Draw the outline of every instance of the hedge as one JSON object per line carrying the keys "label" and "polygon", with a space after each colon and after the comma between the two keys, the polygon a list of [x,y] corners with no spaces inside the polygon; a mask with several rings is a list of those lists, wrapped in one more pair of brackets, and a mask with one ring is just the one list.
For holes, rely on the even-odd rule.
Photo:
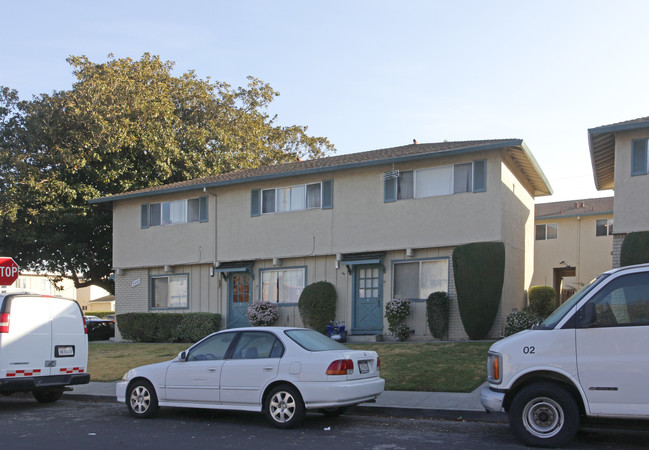
{"label": "hedge", "polygon": [[327,324],[335,320],[337,296],[335,288],[330,282],[320,281],[307,286],[302,292],[298,301],[298,308],[303,324],[307,327],[325,334]]}
{"label": "hedge", "polygon": [[505,248],[502,242],[467,243],[457,247],[453,251],[452,257],[454,276],[458,299],[459,312],[465,330],[470,339],[474,340],[485,339],[492,327],[500,305],[504,280]]}
{"label": "hedge", "polygon": [[438,291],[430,294],[426,302],[426,309],[428,326],[432,336],[438,339],[443,339],[447,334],[449,323],[449,299],[446,292]]}
{"label": "hedge", "polygon": [[621,247],[620,262],[621,266],[626,266],[645,263],[649,263],[649,231],[645,231],[641,232],[632,232],[625,236]]}
{"label": "hedge", "polygon": [[137,342],[195,342],[212,333],[219,330],[222,317],[218,314],[208,313],[128,313],[116,315],[119,330],[123,338]]}

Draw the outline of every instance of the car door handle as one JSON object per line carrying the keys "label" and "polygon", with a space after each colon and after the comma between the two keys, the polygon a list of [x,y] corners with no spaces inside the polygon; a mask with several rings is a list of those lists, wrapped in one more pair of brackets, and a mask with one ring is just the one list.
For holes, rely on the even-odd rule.
{"label": "car door handle", "polygon": [[266,371],[272,371],[274,368],[271,366],[266,366],[268,367],[264,367],[263,370]]}
{"label": "car door handle", "polygon": [[211,372],[215,372],[218,370],[215,368],[209,368],[208,371]]}

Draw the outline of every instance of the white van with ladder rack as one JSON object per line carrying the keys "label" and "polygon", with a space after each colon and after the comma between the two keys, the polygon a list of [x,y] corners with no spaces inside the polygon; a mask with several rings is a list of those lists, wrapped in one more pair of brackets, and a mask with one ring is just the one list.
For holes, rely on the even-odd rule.
{"label": "white van with ladder rack", "polygon": [[38,402],[53,402],[59,399],[65,390],[72,390],[67,386],[90,383],[90,376],[87,372],[88,346],[87,330],[81,309],[76,301],[62,298],[22,292],[2,292],[0,296],[0,395],[9,395],[15,392],[31,392]]}

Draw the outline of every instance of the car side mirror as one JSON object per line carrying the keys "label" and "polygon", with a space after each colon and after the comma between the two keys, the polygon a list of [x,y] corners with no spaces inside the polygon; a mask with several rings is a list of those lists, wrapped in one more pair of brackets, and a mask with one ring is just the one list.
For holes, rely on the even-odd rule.
{"label": "car side mirror", "polygon": [[181,361],[185,361],[186,359],[186,355],[187,357],[186,351],[181,351],[183,352],[179,353],[178,357]]}

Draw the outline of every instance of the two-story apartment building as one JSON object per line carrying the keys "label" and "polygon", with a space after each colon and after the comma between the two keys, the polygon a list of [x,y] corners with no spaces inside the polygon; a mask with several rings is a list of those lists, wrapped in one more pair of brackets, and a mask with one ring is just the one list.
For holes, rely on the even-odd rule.
{"label": "two-story apartment building", "polygon": [[612,268],[613,215],[614,197],[606,197],[535,204],[535,234],[533,286],[552,286],[557,293],[557,302],[567,299],[577,289],[588,282],[598,274]]}
{"label": "two-story apartment building", "polygon": [[614,189],[615,204],[614,211],[615,224],[613,248],[613,267],[619,267],[621,246],[625,236],[630,232],[649,231],[649,168],[649,116],[614,124],[597,127],[588,130],[589,143],[595,183],[597,190]]}
{"label": "two-story apartment building", "polygon": [[266,300],[280,304],[279,325],[302,325],[296,303],[304,287],[316,281],[330,281],[338,292],[337,320],[343,320],[352,335],[385,335],[384,304],[393,297],[412,298],[414,310],[409,321],[415,337],[428,336],[424,301],[432,291],[447,291],[451,299],[450,339],[466,338],[458,312],[451,260],[453,247],[464,243],[502,241],[506,250],[506,269],[500,313],[490,335],[500,336],[507,313],[524,305],[532,276],[534,236],[534,197],[552,194],[550,185],[524,142],[518,139],[416,144],[234,172],[100,198],[93,202],[113,202],[113,249],[117,313],[153,311],[204,311],[222,314],[226,327],[246,325],[245,310],[251,302]]}

